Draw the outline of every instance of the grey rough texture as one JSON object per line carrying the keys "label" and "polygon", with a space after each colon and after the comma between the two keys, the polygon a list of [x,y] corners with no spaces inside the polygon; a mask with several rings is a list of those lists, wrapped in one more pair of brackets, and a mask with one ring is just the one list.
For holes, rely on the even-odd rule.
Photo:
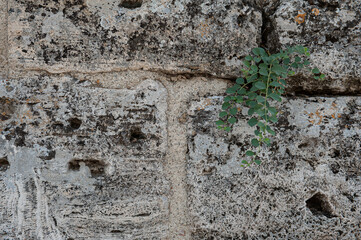
{"label": "grey rough texture", "polygon": [[[56,1],[34,0],[0,0],[0,239],[68,239],[252,239],[360,239],[360,97],[361,93],[360,56],[360,1],[307,0],[245,0],[241,1],[221,0],[60,0]],[[310,48],[312,66],[318,66],[326,75],[326,81],[316,81],[301,72],[287,82],[289,98],[281,107],[283,112],[272,148],[262,151],[264,163],[261,167],[244,169],[239,166],[240,154],[250,146],[247,139],[252,132],[242,120],[230,136],[215,130],[214,122],[224,90],[239,74],[242,59],[253,47],[260,46],[275,51],[288,45],[302,44]],[[302,8],[308,14],[305,23],[297,24],[294,18]],[[311,15],[312,8],[320,9],[319,16]],[[319,95],[334,95],[324,99]]]}
{"label": "grey rough texture", "polygon": [[1,189],[0,198],[2,203],[0,210],[1,214],[0,233],[3,239],[153,239],[163,238],[167,235],[168,199],[169,184],[164,175],[163,165],[167,142],[166,126],[167,92],[162,85],[152,80],[144,81],[142,85],[133,90],[124,90],[97,88],[89,82],[80,82],[68,77],[54,78],[45,77],[38,79],[25,79],[0,88],[2,105],[1,137],[0,162],[2,168],[0,174]]}
{"label": "grey rough texture", "polygon": [[[293,86],[293,90],[299,93],[308,92],[315,94],[326,93],[339,93],[356,94],[361,92],[361,71],[360,67],[361,61],[361,2],[358,0],[337,1],[331,0],[295,0],[291,1],[281,0],[271,6],[277,6],[269,14],[267,28],[266,42],[270,48],[277,49],[283,46],[287,46],[299,44],[308,47],[312,53],[311,59],[314,66],[316,66],[327,75],[326,82],[310,81],[302,74],[294,78],[291,82]],[[299,24],[295,21],[295,17],[300,13],[299,11],[306,13],[305,18],[303,23]],[[312,9],[317,9],[320,13],[316,16]]]}
{"label": "grey rough texture", "polygon": [[7,1],[5,0],[1,0],[0,3],[0,77],[6,77],[7,75],[7,67],[8,55],[7,51],[8,51],[7,45],[8,41],[7,36],[8,38],[7,31],[7,26],[8,22],[7,15]]}
{"label": "grey rough texture", "polygon": [[116,69],[137,68],[165,70],[179,72],[204,72],[221,75],[227,75],[238,72],[241,57],[247,54],[251,48],[256,47],[260,39],[260,33],[262,21],[261,12],[243,1],[236,2],[228,0],[217,1],[213,0],[201,1],[193,1],[143,0],[141,6],[136,4],[133,9],[117,0],[113,0],[105,2],[95,0],[67,1],[36,1],[10,0],[9,28],[11,45],[10,52],[10,62],[13,70],[43,68],[53,72],[78,71],[103,71]]}
{"label": "grey rough texture", "polygon": [[247,109],[244,109],[236,126],[230,134],[217,130],[214,125],[220,106],[220,97],[214,96],[191,102],[189,113],[188,130],[188,159],[187,172],[189,188],[188,206],[194,221],[192,239],[361,239],[361,167],[360,163],[361,149],[361,130],[360,126],[361,98],[353,97],[323,98],[298,98],[288,99],[280,106],[283,112],[277,125],[277,136],[273,139],[271,148],[261,151],[262,165],[245,168],[240,167],[240,161],[247,157],[243,155],[249,148],[253,130],[247,126]]}

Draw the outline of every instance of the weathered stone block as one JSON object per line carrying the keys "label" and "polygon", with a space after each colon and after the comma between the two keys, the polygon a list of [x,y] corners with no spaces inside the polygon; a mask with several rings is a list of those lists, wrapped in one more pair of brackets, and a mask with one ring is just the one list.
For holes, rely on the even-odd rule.
{"label": "weathered stone block", "polygon": [[106,2],[97,0],[61,1],[10,0],[10,13],[9,17],[10,31],[10,60],[13,70],[30,69],[44,69],[61,72],[74,71],[105,71],[130,68],[143,69],[164,69],[177,72],[203,72],[220,75],[238,74],[241,57],[248,53],[252,47],[256,47],[260,39],[260,33],[262,21],[260,12],[245,1],[236,2],[228,0],[207,0],[191,1],[187,0],[177,1],[161,0],[125,1],[111,0]]}
{"label": "weathered stone block", "polygon": [[135,90],[101,88],[94,84],[68,77],[40,77],[0,84],[1,106],[0,173],[0,217],[0,234],[2,238],[9,239],[154,239],[164,238],[167,234],[168,196],[169,187],[163,168],[167,142],[166,124],[167,94],[166,89],[158,82],[151,80],[144,81]]}
{"label": "weathered stone block", "polygon": [[283,46],[296,45],[302,45],[307,47],[312,51],[311,59],[314,65],[318,67],[327,76],[326,81],[321,83],[317,80],[305,78],[304,74],[300,74],[291,81],[292,89],[298,93],[307,92],[322,94],[320,93],[336,93],[359,94],[361,91],[361,71],[360,67],[361,61],[361,6],[360,1],[309,0],[309,1],[298,0],[292,1],[282,0],[274,3],[275,8],[269,12],[269,22],[266,24],[269,30],[265,36],[270,47],[275,48]]}
{"label": "weathered stone block", "polygon": [[360,163],[361,149],[361,134],[360,123],[361,97],[309,98],[289,98],[279,107],[282,111],[276,126],[277,135],[273,138],[271,148],[262,149],[260,154],[263,161],[261,165],[242,168],[240,161],[246,158],[244,153],[250,148],[250,140],[253,135],[253,129],[247,126],[247,109],[243,109],[238,123],[230,134],[217,130],[214,123],[217,119],[222,97],[215,96],[191,102],[189,111],[188,132],[188,155],[187,174],[189,191],[188,202],[190,213],[194,220],[193,239],[344,239],[361,239],[361,167]]}

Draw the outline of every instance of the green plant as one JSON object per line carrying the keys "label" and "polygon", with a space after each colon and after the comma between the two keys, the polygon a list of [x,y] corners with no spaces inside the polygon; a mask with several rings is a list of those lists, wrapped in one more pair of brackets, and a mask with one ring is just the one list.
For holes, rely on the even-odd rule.
{"label": "green plant", "polygon": [[[233,124],[237,122],[237,114],[240,110],[239,105],[242,104],[249,108],[248,115],[252,116],[248,123],[250,127],[257,127],[254,131],[255,137],[251,139],[251,145],[257,149],[257,152],[249,150],[244,154],[252,158],[252,161],[242,160],[242,166],[249,166],[253,162],[259,165],[261,162],[258,156],[262,145],[270,146],[271,142],[269,136],[275,134],[275,130],[271,128],[270,123],[276,123],[278,120],[277,116],[278,112],[277,108],[272,105],[272,101],[281,102],[286,86],[286,79],[295,74],[295,70],[304,68],[310,65],[309,58],[310,54],[307,48],[300,46],[293,46],[274,54],[269,54],[262,48],[256,48],[252,49],[252,55],[246,56],[243,62],[246,68],[241,70],[243,76],[236,79],[236,84],[226,90],[227,95],[224,99],[222,106],[222,110],[219,114],[219,119],[216,123],[218,128],[229,132]],[[320,73],[319,68],[307,69],[313,73],[315,79],[324,79],[325,75]]]}

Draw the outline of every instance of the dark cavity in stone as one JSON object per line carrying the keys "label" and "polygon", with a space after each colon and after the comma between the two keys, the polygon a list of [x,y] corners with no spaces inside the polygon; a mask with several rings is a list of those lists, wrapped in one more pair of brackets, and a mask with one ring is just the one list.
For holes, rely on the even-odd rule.
{"label": "dark cavity in stone", "polygon": [[316,194],[306,201],[306,205],[312,213],[313,215],[317,216],[321,216],[321,215],[325,216],[329,218],[335,217],[335,215],[333,213],[331,205],[327,200],[327,196],[323,194],[319,193],[316,193]]}
{"label": "dark cavity in stone", "polygon": [[104,175],[105,173],[105,169],[107,165],[102,161],[94,159],[74,159],[68,163],[68,170],[71,171],[79,171],[80,169],[80,163],[83,162],[90,170],[92,177],[99,177]]}
{"label": "dark cavity in stone", "polygon": [[0,172],[4,172],[11,167],[10,166],[10,165],[7,159],[7,157],[2,157],[4,158],[0,158]]}
{"label": "dark cavity in stone", "polygon": [[140,8],[142,5],[143,1],[141,0],[123,0],[122,3],[120,3],[119,7],[121,7],[129,9],[133,9]]}
{"label": "dark cavity in stone", "polygon": [[82,123],[82,121],[80,119],[76,118],[72,118],[68,120],[69,123],[71,128],[74,129],[79,129]]}
{"label": "dark cavity in stone", "polygon": [[143,133],[139,127],[135,127],[130,130],[130,134],[129,141],[132,143],[140,141],[138,140],[146,139],[146,135]]}

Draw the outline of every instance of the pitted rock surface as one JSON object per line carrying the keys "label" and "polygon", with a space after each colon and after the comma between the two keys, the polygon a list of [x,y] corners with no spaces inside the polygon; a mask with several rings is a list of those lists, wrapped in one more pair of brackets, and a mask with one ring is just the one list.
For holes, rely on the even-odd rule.
{"label": "pitted rock surface", "polygon": [[216,129],[215,124],[220,108],[221,97],[214,96],[191,102],[189,113],[188,130],[188,156],[187,173],[189,189],[188,203],[194,222],[192,239],[359,239],[361,235],[361,170],[360,160],[361,152],[361,130],[360,126],[361,98],[353,97],[321,98],[289,98],[280,107],[282,111],[277,124],[277,135],[273,138],[271,148],[261,150],[262,165],[240,168],[241,160],[247,159],[245,152],[251,148],[250,141],[254,130],[247,125],[248,117],[246,108],[240,114],[240,120],[232,132],[228,134]]}
{"label": "pitted rock surface", "polygon": [[[312,51],[311,58],[313,64],[319,68],[327,76],[326,81],[321,82],[317,80],[308,79],[303,73],[293,78],[290,82],[292,86],[290,90],[295,91],[300,94],[307,92],[315,94],[330,93],[336,93],[359,94],[361,91],[361,71],[360,66],[361,62],[361,6],[360,1],[308,0],[297,0],[293,1],[281,0],[276,4],[271,6],[276,6],[273,11],[269,11],[269,21],[266,25],[267,35],[265,36],[267,45],[274,50],[281,48],[282,46],[301,45],[308,47]],[[295,18],[301,14],[300,23],[297,23]]]}
{"label": "pitted rock surface", "polygon": [[5,0],[0,0],[0,77],[6,77],[7,73],[7,54],[8,56],[7,49],[7,23],[8,25],[7,18],[7,1]]}
{"label": "pitted rock surface", "polygon": [[44,68],[53,72],[82,71],[107,71],[115,69],[137,68],[166,70],[178,72],[205,72],[210,74],[225,75],[239,72],[240,59],[260,43],[260,33],[262,22],[261,12],[244,1],[235,2],[228,0],[214,1],[216,0],[196,1],[184,0],[180,1],[160,0],[124,1],[112,0],[104,2],[95,0],[37,1],[10,0],[9,23],[10,37],[10,59],[11,65],[14,69],[24,69]]}
{"label": "pitted rock surface", "polygon": [[100,88],[86,81],[81,82],[69,77],[40,77],[25,79],[8,84],[2,83],[0,88],[2,110],[5,114],[1,117],[0,181],[1,191],[0,195],[1,207],[0,236],[4,239],[163,239],[167,234],[168,198],[169,184],[164,174],[163,165],[167,142],[166,125],[167,91],[159,82],[147,80],[133,90]]}

